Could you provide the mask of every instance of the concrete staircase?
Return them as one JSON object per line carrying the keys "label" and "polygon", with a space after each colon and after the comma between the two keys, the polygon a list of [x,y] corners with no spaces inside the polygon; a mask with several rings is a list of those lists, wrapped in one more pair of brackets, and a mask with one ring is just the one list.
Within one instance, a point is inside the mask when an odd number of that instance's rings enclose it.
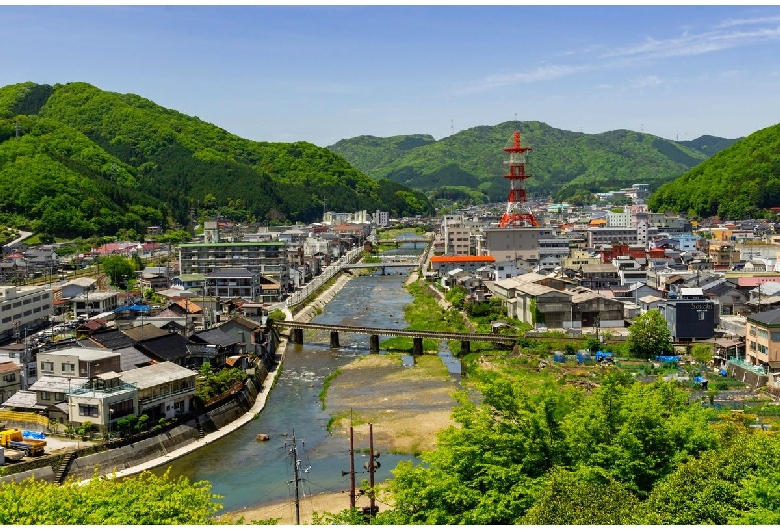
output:
{"label": "concrete staircase", "polygon": [[67,476],[68,471],[72,462],[76,459],[77,456],[75,451],[71,451],[66,454],[60,462],[56,469],[54,469],[54,479],[57,484],[62,484]]}

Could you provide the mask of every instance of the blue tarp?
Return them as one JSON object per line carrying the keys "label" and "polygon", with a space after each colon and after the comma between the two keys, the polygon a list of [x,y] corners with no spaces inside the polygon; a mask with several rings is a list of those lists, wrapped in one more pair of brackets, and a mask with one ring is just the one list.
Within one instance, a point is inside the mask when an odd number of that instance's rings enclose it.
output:
{"label": "blue tarp", "polygon": [[23,438],[40,440],[44,440],[46,437],[44,433],[35,431],[22,430],[22,436]]}
{"label": "blue tarp", "polygon": [[565,354],[559,352],[555,352],[553,358],[554,362],[562,363],[566,363],[566,358]]}
{"label": "blue tarp", "polygon": [[136,305],[123,306],[118,308],[113,311],[116,312],[127,311],[144,312],[148,312],[151,310],[150,306],[145,305],[135,304]]}
{"label": "blue tarp", "polygon": [[696,383],[702,383],[707,382],[707,379],[702,376],[696,376],[693,378],[693,382]]}
{"label": "blue tarp", "polygon": [[719,374],[722,376],[727,376],[727,370],[725,369],[720,369]]}
{"label": "blue tarp", "polygon": [[605,352],[600,350],[596,352],[595,356],[595,360],[598,361],[609,358],[612,358],[613,356],[612,352]]}
{"label": "blue tarp", "polygon": [[656,356],[655,359],[656,361],[661,362],[670,363],[675,362],[673,363],[679,362],[679,356]]}

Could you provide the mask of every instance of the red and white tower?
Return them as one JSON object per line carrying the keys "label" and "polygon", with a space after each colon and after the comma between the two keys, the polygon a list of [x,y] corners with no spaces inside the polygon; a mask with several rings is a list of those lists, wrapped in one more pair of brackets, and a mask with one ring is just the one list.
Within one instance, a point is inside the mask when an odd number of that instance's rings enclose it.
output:
{"label": "red and white tower", "polygon": [[524,180],[532,176],[525,173],[526,153],[532,149],[528,147],[520,147],[520,131],[514,131],[512,146],[504,148],[505,152],[509,153],[509,160],[504,162],[509,168],[509,172],[503,176],[510,180],[510,190],[506,210],[499,224],[501,228],[512,226],[527,226],[538,227],[539,225],[535,217],[526,206],[527,196],[524,187]]}

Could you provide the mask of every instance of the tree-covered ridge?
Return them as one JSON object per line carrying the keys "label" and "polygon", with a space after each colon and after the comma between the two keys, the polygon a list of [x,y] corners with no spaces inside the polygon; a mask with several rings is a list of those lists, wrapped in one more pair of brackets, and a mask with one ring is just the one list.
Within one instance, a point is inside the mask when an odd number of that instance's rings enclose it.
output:
{"label": "tree-covered ridge", "polygon": [[[52,86],[24,83],[0,88],[0,188],[17,191],[4,198],[3,223],[29,227],[48,235],[114,235],[119,228],[143,230],[147,224],[188,224],[191,209],[203,206],[207,199],[242,212],[239,221],[312,221],[320,219],[324,202],[335,211],[389,209],[394,216],[432,213],[431,205],[422,193],[389,188],[353,168],[343,157],[304,141],[290,144],[248,141],[206,122],[160,106],[136,95],[103,91],[83,82]],[[69,212],[53,223],[41,219],[48,201],[57,197],[57,209]],[[138,208],[149,209],[139,216]]]}
{"label": "tree-covered ridge", "polygon": [[436,141],[433,136],[425,134],[413,134],[411,135],[402,135],[384,138],[369,135],[365,135],[350,139],[341,140],[328,148],[334,152],[339,153],[352,163],[355,167],[369,175],[373,175],[375,171],[407,154],[410,150],[434,143]]}
{"label": "tree-covered ridge", "polygon": [[583,190],[594,192],[626,187],[641,182],[655,187],[676,177],[707,158],[705,154],[682,144],[647,134],[624,130],[595,134],[587,134],[561,130],[537,121],[525,122],[512,121],[493,126],[476,127],[410,150],[400,157],[377,166],[379,152],[387,155],[398,152],[393,147],[399,137],[380,139],[365,136],[338,142],[329,148],[343,155],[354,165],[363,169],[374,178],[386,177],[411,187],[428,191],[464,186],[478,188],[484,195],[484,200],[505,201],[509,181],[502,178],[506,171],[507,155],[501,150],[508,146],[515,130],[521,131],[523,145],[533,148],[528,157],[527,172],[533,176],[525,183],[531,193],[550,194],[563,201]]}
{"label": "tree-covered ridge", "polygon": [[731,146],[674,180],[662,186],[653,194],[648,202],[649,207],[655,211],[687,212],[692,217],[716,215],[726,218],[747,218],[760,215],[762,209],[780,206],[780,124],[758,131],[736,142]]}
{"label": "tree-covered ridge", "polygon": [[704,135],[696,139],[688,141],[684,141],[678,142],[681,144],[701,152],[710,157],[732,145],[742,138],[732,139],[727,139],[708,135]]}

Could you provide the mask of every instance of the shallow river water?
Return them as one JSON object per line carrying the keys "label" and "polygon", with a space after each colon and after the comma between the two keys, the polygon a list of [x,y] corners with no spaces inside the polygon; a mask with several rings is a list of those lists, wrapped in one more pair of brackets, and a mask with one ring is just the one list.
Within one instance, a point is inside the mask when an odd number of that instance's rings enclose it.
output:
{"label": "shallow river water", "polygon": [[[301,494],[341,491],[349,488],[349,477],[341,472],[349,469],[349,443],[328,433],[329,412],[323,410],[319,397],[324,379],[336,369],[368,353],[369,338],[365,335],[340,335],[340,349],[329,349],[329,333],[305,330],[303,345],[289,344],[286,351],[283,368],[262,412],[245,426],[205,447],[172,462],[170,466],[172,476],[187,476],[191,481],[206,480],[211,483],[213,493],[224,496],[219,502],[229,511],[289,499],[293,488],[293,470],[289,454],[293,433],[296,438],[303,479],[300,486]],[[360,276],[348,282],[313,322],[328,324],[360,325],[400,329],[408,326],[402,314],[411,297],[402,287],[408,271],[400,274],[393,268],[393,274]],[[399,461],[413,459],[410,455],[383,454],[375,481],[380,482],[391,476],[391,471]],[[363,470],[364,455],[356,453],[356,480],[358,484],[369,476]],[[420,253],[422,249],[414,249],[407,243],[395,252],[406,254]],[[270,441],[258,442],[255,438],[258,433],[270,434]],[[156,469],[155,473],[161,473],[166,469]]]}

